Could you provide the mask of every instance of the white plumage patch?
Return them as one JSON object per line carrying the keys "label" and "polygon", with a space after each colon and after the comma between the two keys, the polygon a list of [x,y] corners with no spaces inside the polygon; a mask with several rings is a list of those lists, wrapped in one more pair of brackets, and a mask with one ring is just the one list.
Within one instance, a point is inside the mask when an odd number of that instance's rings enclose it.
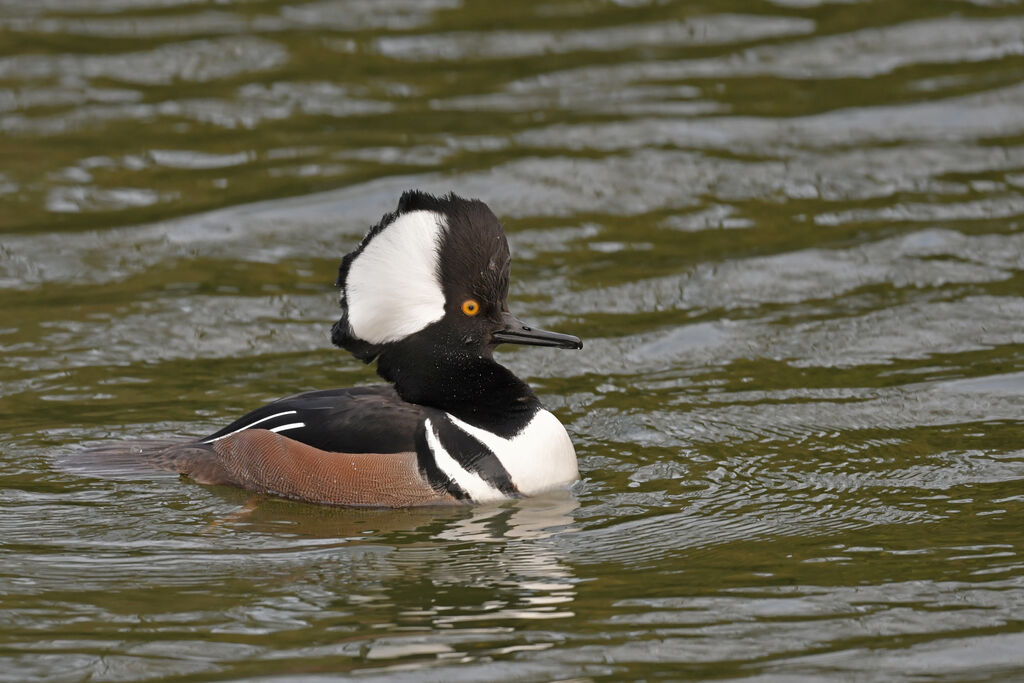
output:
{"label": "white plumage patch", "polygon": [[448,413],[448,418],[459,428],[477,439],[492,451],[504,467],[519,491],[525,495],[531,495],[569,484],[579,478],[576,454],[572,443],[564,427],[553,414],[545,410],[539,410],[528,425],[516,436],[506,439],[493,433],[466,423]]}
{"label": "white plumage patch", "polygon": [[297,422],[279,426],[268,430],[275,433],[280,433],[280,432],[298,428],[305,427],[305,423],[301,422]]}
{"label": "white plumage patch", "polygon": [[435,463],[440,470],[452,480],[476,502],[483,502],[501,500],[507,497],[500,491],[491,485],[476,473],[466,470],[449,454],[435,434],[431,423],[428,418],[425,422],[425,428],[427,443],[433,455]]}
{"label": "white plumage patch", "polygon": [[[204,441],[203,443],[212,443],[236,434],[247,429],[253,428],[260,424],[285,415],[297,414],[296,410],[290,410],[277,413],[257,420],[251,423],[224,435]],[[287,428],[292,428],[298,426],[304,426],[304,423],[292,423],[284,426],[272,429],[269,431],[278,431]]]}
{"label": "white plumage patch", "polygon": [[421,210],[403,214],[371,239],[350,265],[345,285],[345,291],[349,323],[355,336],[373,344],[392,342],[412,334],[443,318],[445,299],[438,272],[439,251],[446,225],[444,216],[434,212]]}

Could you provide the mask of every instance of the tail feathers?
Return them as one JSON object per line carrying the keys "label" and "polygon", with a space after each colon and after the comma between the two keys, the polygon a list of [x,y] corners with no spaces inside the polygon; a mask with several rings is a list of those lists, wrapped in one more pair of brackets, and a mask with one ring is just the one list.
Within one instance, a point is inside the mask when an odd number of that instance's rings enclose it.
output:
{"label": "tail feathers", "polygon": [[175,472],[179,471],[168,454],[187,444],[193,443],[191,439],[179,438],[175,439],[143,439],[105,443],[80,451],[59,456],[56,464],[62,470],[78,475],[112,479],[152,477],[154,469]]}
{"label": "tail feathers", "polygon": [[73,454],[66,455],[58,461],[58,466],[65,471],[79,475],[111,479],[125,479],[152,478],[155,469],[186,475],[200,483],[241,486],[236,476],[224,467],[222,456],[211,445],[188,439],[151,439],[126,441],[101,444]]}

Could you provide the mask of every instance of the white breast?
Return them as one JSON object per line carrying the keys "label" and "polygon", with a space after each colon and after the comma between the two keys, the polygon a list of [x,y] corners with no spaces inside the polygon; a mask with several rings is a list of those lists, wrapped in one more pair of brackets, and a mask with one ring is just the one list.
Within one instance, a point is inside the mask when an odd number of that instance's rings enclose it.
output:
{"label": "white breast", "polygon": [[564,427],[552,413],[541,409],[518,435],[508,439],[468,424],[449,414],[452,423],[487,446],[501,462],[519,491],[526,496],[567,485],[579,478],[577,460],[573,445]]}

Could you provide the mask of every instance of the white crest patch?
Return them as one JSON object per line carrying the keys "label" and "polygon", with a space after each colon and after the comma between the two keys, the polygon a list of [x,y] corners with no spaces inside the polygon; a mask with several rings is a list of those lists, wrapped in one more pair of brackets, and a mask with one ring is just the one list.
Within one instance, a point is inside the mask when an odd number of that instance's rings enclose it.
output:
{"label": "white crest patch", "polygon": [[355,336],[373,344],[392,342],[410,335],[439,320],[444,316],[445,299],[438,272],[439,249],[446,226],[444,216],[431,211],[420,210],[403,214],[371,239],[350,265],[345,285],[349,323]]}
{"label": "white crest patch", "polygon": [[451,479],[476,502],[496,501],[507,498],[502,492],[487,482],[477,473],[466,470],[447,452],[434,432],[431,422],[428,418],[425,422],[425,431],[428,446],[434,457],[435,463],[440,470]]}
{"label": "white crest patch", "polygon": [[545,410],[539,410],[528,425],[518,434],[508,440],[488,431],[468,424],[449,414],[448,418],[460,429],[474,437],[490,449],[499,460],[520,492],[526,495],[532,495],[571,483],[579,478],[576,454],[572,443],[564,427],[553,414]]}

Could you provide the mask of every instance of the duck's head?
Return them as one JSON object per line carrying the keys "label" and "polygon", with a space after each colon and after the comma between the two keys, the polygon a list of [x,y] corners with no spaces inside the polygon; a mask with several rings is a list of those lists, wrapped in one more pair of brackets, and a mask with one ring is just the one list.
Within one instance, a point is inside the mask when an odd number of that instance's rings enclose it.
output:
{"label": "duck's head", "polygon": [[507,304],[510,270],[510,252],[503,229],[492,211],[480,200],[466,200],[451,193],[443,198],[412,190],[402,195],[396,211],[386,215],[341,262],[337,283],[341,291],[342,318],[332,327],[332,341],[367,363],[388,352],[434,357],[417,359],[424,363],[437,363],[439,358],[489,357],[497,344],[514,343],[574,349],[583,348],[579,338],[528,326],[510,313]]}

